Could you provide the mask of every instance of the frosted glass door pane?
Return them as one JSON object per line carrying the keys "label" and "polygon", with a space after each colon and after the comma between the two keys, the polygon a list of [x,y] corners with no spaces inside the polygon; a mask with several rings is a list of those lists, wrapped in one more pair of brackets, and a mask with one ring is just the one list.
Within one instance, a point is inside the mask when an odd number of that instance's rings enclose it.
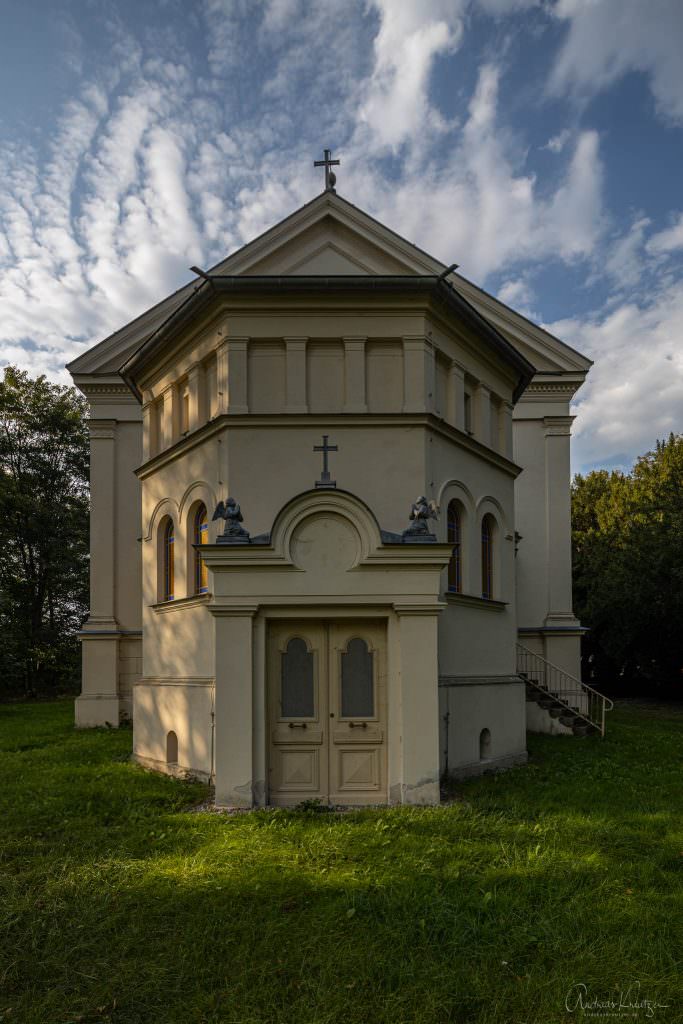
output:
{"label": "frosted glass door pane", "polygon": [[346,651],[341,656],[341,717],[374,717],[373,662],[373,654],[368,649],[366,642],[358,637],[349,641]]}
{"label": "frosted glass door pane", "polygon": [[281,712],[283,718],[295,718],[300,717],[311,718],[315,716],[313,653],[308,651],[305,641],[300,638],[293,638],[288,642],[286,652],[281,655]]}

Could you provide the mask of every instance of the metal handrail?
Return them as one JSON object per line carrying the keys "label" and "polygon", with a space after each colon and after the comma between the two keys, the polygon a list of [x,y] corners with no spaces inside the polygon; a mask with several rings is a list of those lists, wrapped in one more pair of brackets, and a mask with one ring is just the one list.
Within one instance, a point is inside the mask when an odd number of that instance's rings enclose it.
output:
{"label": "metal handrail", "polygon": [[[601,737],[605,736],[605,712],[613,709],[613,702],[602,694],[539,655],[517,642],[517,670],[528,682],[555,699],[572,713],[599,730]],[[578,698],[578,704],[569,702],[568,697]]]}

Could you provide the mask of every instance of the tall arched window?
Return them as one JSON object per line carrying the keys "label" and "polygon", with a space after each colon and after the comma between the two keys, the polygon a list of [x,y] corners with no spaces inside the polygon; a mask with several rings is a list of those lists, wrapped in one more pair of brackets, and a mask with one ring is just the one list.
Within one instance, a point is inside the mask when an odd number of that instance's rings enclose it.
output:
{"label": "tall arched window", "polygon": [[486,599],[492,599],[493,595],[493,559],[494,525],[493,517],[488,514],[482,518],[481,533],[481,556],[482,578],[482,597]]}
{"label": "tall arched window", "polygon": [[162,580],[163,596],[163,600],[170,601],[174,599],[174,526],[173,521],[169,518],[165,525],[163,536],[163,576]]}
{"label": "tall arched window", "polygon": [[462,593],[462,557],[461,516],[456,500],[451,500],[448,506],[447,513],[447,541],[452,547],[452,553],[448,568],[448,591],[456,593]]}
{"label": "tall arched window", "polygon": [[208,519],[206,507],[201,503],[196,510],[194,521],[194,544],[198,546],[194,550],[194,589],[196,594],[208,593],[208,569],[200,554],[199,547],[208,543]]}

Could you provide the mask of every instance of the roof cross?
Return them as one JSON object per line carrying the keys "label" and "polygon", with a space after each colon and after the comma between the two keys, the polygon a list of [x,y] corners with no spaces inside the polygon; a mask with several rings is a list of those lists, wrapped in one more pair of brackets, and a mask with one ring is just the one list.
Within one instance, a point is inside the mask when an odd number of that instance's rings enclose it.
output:
{"label": "roof cross", "polygon": [[314,161],[314,167],[324,166],[325,170],[325,190],[333,191],[336,184],[336,176],[331,169],[332,166],[340,165],[340,160],[333,160],[331,157],[331,150],[324,148],[324,159],[320,160]]}
{"label": "roof cross", "polygon": [[321,475],[321,479],[315,482],[315,488],[336,488],[336,481],[331,480],[328,468],[328,453],[338,451],[338,446],[328,444],[328,439],[329,435],[323,435],[323,444],[314,446],[313,449],[314,452],[322,452],[323,456],[323,469]]}

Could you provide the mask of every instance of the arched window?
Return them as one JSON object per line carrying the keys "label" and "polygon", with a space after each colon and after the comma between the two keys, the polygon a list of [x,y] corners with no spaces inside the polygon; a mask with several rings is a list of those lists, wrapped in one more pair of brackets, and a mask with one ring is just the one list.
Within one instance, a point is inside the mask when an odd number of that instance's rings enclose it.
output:
{"label": "arched window", "polygon": [[448,506],[447,513],[447,541],[452,547],[452,553],[448,568],[448,591],[456,593],[462,593],[462,548],[461,525],[461,516],[456,500],[451,500]]}
{"label": "arched window", "polygon": [[482,597],[486,599],[492,599],[493,595],[493,559],[494,525],[493,517],[488,514],[483,517],[481,528],[481,557],[482,579]]}
{"label": "arched window", "polygon": [[206,507],[201,503],[195,511],[193,536],[194,544],[198,546],[194,548],[194,593],[203,594],[208,592],[208,570],[199,550],[200,546],[208,543],[208,519]]}
{"label": "arched window", "polygon": [[177,764],[178,760],[178,741],[176,733],[173,731],[169,731],[166,740],[166,759],[168,764]]}
{"label": "arched window", "polygon": [[163,600],[170,601],[174,599],[174,526],[173,521],[169,518],[165,525],[163,535],[163,548],[162,552],[163,562],[162,593]]}

